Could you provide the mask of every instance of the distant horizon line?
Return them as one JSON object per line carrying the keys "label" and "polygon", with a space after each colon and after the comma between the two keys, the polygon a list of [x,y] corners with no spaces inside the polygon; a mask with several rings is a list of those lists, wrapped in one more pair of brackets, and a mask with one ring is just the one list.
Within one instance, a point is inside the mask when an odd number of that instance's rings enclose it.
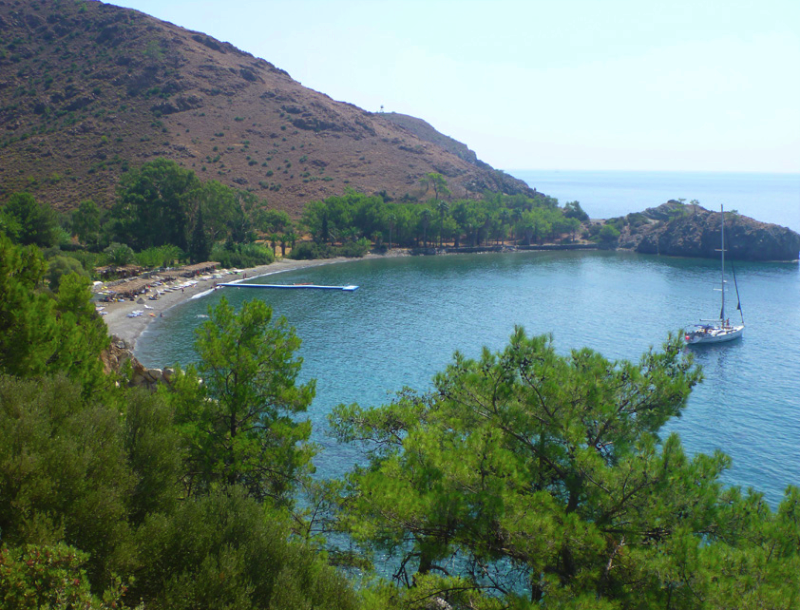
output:
{"label": "distant horizon line", "polygon": [[516,168],[512,169],[500,169],[506,173],[519,172],[599,172],[609,173],[613,172],[626,173],[678,173],[715,174],[762,174],[796,176],[800,176],[800,170],[796,171],[775,171],[753,170],[664,170],[642,169],[587,169],[545,168]]}

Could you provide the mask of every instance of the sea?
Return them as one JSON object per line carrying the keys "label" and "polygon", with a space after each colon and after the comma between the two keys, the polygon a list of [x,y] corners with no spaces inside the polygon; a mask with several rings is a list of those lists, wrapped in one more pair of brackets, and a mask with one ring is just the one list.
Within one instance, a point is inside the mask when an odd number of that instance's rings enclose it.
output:
{"label": "sea", "polygon": [[[303,341],[299,354],[304,360],[301,379],[317,379],[317,395],[308,413],[314,427],[313,440],[318,446],[317,477],[339,477],[360,459],[353,447],[338,444],[327,432],[327,416],[335,405],[356,402],[364,406],[387,404],[404,386],[423,392],[430,389],[432,376],[450,363],[455,351],[478,358],[483,347],[503,349],[517,324],[531,334],[550,334],[559,353],[588,346],[611,359],[638,360],[648,349],[659,349],[668,335],[719,312],[719,262],[713,260],[640,255],[624,252],[566,252],[503,253],[370,259],[297,270],[271,278],[270,282],[360,285],[356,292],[253,290],[226,289],[175,307],[151,324],[137,342],[136,355],[147,367],[194,362],[194,330],[207,319],[208,309],[224,297],[238,307],[247,299],[263,299],[292,324]],[[723,452],[732,457],[732,467],[722,476],[725,484],[757,489],[776,507],[788,485],[800,485],[800,268],[797,263],[735,263],[746,331],[743,339],[727,344],[686,348],[703,369],[704,381],[694,390],[682,415],[666,424],[662,434],[678,433],[689,454]],[[800,175],[597,172],[527,172],[515,173],[537,189],[564,202],[578,200],[592,218],[613,217],[658,205],[671,198],[697,199],[711,209],[721,203],[744,214],[800,230]],[[734,294],[728,293],[730,318],[739,321]],[[736,193],[754,193],[755,202]]]}
{"label": "sea", "polygon": [[775,174],[761,173],[621,171],[601,171],[517,170],[508,172],[543,193],[557,198],[562,205],[571,201],[579,201],[583,209],[593,218],[613,218],[655,207],[670,200],[696,200],[706,209],[719,210],[722,204],[725,210],[735,211],[760,221],[778,224],[800,232],[800,174],[792,173]]}

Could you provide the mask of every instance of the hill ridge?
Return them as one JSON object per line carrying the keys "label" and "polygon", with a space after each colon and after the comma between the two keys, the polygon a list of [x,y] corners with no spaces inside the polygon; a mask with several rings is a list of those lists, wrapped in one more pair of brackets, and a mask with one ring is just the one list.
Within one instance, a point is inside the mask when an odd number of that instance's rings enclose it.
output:
{"label": "hill ridge", "polygon": [[104,207],[111,204],[120,174],[157,156],[172,159],[207,180],[213,178],[231,186],[255,192],[272,206],[297,215],[306,202],[343,192],[346,187],[397,199],[421,197],[420,178],[433,170],[445,175],[455,197],[476,196],[485,190],[534,196],[534,191],[523,182],[463,154],[464,145],[433,130],[407,129],[385,116],[372,113],[301,85],[282,69],[231,44],[133,10],[97,2],[0,0],[0,199],[15,191],[27,190],[60,210],[74,209],[82,199],[91,198]]}

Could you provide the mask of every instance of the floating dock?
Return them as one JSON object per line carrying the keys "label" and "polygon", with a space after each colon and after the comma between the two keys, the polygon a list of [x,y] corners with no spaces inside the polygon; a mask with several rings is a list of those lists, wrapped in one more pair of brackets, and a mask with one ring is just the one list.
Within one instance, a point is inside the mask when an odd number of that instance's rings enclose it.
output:
{"label": "floating dock", "polygon": [[340,286],[331,286],[308,284],[263,284],[241,283],[218,283],[217,287],[255,288],[262,289],[304,289],[327,290],[354,291],[360,287],[356,285]]}

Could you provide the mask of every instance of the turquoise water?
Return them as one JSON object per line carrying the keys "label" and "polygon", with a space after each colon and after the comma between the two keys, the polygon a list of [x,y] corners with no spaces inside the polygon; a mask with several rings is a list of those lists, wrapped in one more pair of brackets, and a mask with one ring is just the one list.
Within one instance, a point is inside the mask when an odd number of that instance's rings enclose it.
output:
{"label": "turquoise water", "polygon": [[[462,255],[368,260],[301,270],[274,277],[276,281],[362,286],[356,293],[227,289],[177,307],[153,322],[137,343],[137,355],[148,367],[194,361],[192,330],[204,321],[206,309],[224,295],[235,305],[252,298],[263,299],[294,325],[303,341],[303,377],[318,379],[318,392],[309,414],[315,426],[315,440],[323,447],[316,463],[322,476],[336,476],[349,468],[355,458],[351,449],[335,443],[325,435],[327,413],[337,403],[383,404],[402,386],[425,390],[433,374],[449,362],[455,349],[475,358],[483,345],[500,350],[518,323],[531,334],[553,333],[558,351],[588,346],[611,358],[637,359],[650,345],[660,345],[669,332],[718,313],[718,262],[607,252],[525,252],[510,254]],[[737,272],[747,327],[744,339],[735,343],[693,349],[707,379],[694,391],[683,417],[670,423],[667,430],[679,432],[690,452],[709,452],[721,448],[735,460],[725,482],[758,488],[775,505],[787,484],[800,484],[800,270],[797,264],[737,263]]]}
{"label": "turquoise water", "polygon": [[736,210],[759,221],[779,224],[800,232],[800,174],[700,172],[589,171],[542,171],[521,170],[509,172],[542,192],[557,198],[562,205],[569,201],[578,200],[586,212],[593,218],[613,218],[657,206],[671,199],[685,198],[687,202],[696,198],[705,208],[717,210],[722,203],[726,210]]}

